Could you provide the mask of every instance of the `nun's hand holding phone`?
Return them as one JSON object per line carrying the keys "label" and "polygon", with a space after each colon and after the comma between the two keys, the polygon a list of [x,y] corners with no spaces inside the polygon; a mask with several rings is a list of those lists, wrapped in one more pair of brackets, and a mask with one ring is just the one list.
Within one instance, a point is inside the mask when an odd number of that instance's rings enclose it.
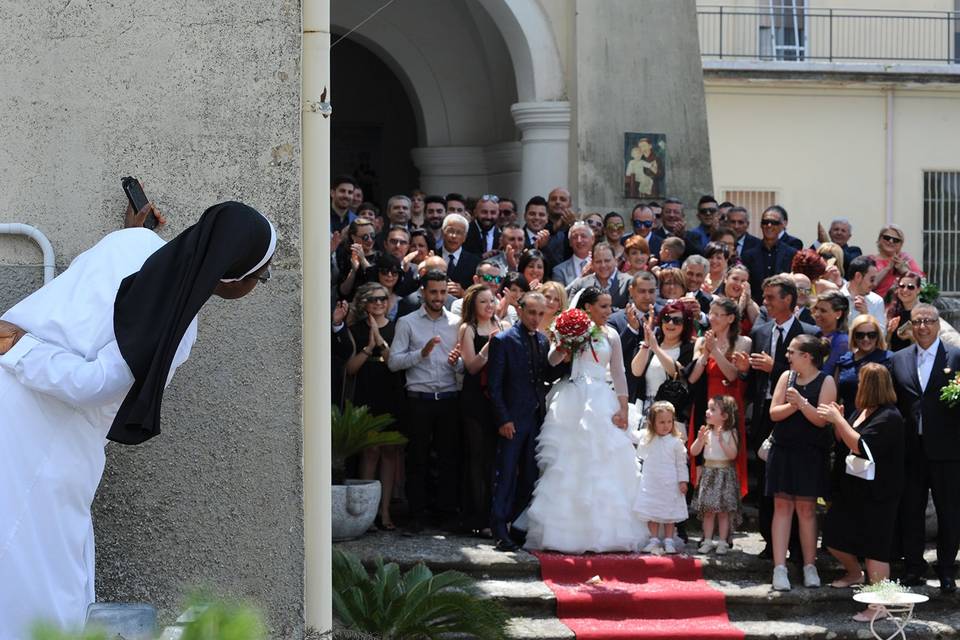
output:
{"label": "nun's hand holding phone", "polygon": [[6,321],[0,320],[0,356],[5,354],[16,345],[19,340],[26,332],[18,326]]}
{"label": "nun's hand holding phone", "polygon": [[139,212],[134,212],[132,205],[128,202],[124,217],[124,228],[142,228],[148,216],[152,213],[157,219],[157,226],[155,230],[162,226],[166,223],[166,217],[156,208],[152,202],[148,202]]}

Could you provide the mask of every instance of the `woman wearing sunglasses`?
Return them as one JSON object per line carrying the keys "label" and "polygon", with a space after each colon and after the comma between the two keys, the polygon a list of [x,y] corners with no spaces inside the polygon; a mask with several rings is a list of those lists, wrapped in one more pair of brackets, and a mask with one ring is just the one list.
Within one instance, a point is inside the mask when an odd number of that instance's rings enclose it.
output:
{"label": "woman wearing sunglasses", "polygon": [[[389,290],[379,282],[368,282],[358,287],[348,318],[349,333],[354,346],[353,354],[346,364],[347,386],[344,396],[358,406],[366,406],[373,415],[390,414],[398,421],[405,403],[401,373],[389,370],[387,362],[395,332],[395,322],[387,317]],[[389,510],[401,447],[393,446],[365,448],[361,461],[361,479],[374,479],[379,465],[379,477],[382,488],[380,505],[376,523],[377,527],[387,530],[395,530]]]}
{"label": "woman wearing sunglasses", "polygon": [[603,218],[604,232],[604,238],[614,251],[614,257],[618,264],[620,264],[624,253],[624,248],[622,244],[622,240],[625,232],[625,223],[623,217],[618,213],[614,212],[610,212]]}
{"label": "woman wearing sunglasses", "polygon": [[921,266],[906,252],[902,251],[905,237],[903,231],[898,225],[890,224],[881,229],[877,241],[878,253],[873,256],[878,270],[877,281],[874,291],[883,298],[894,285],[898,277],[911,272],[923,274]]}
{"label": "woman wearing sunglasses", "polygon": [[388,297],[386,315],[389,320],[394,321],[397,317],[399,301],[399,297],[395,291],[404,278],[401,261],[391,254],[386,253],[378,256],[374,265],[368,270],[365,280],[369,282],[376,282],[385,288],[388,293]]}
{"label": "woman wearing sunglasses", "polygon": [[348,229],[349,241],[340,243],[336,251],[336,259],[339,275],[338,290],[341,297],[349,300],[353,298],[354,292],[358,285],[362,283],[365,271],[375,262],[376,252],[374,248],[375,232],[373,224],[367,220],[359,218],[350,223]]}
{"label": "woman wearing sunglasses", "polygon": [[891,351],[898,351],[913,344],[913,336],[911,328],[911,311],[918,302],[922,277],[919,273],[909,272],[898,277],[891,304],[887,308],[887,338]]}
{"label": "woman wearing sunglasses", "polygon": [[[651,313],[648,322],[643,324],[644,339],[631,363],[631,371],[638,379],[637,398],[642,401],[642,411],[644,415],[655,400],[659,388],[667,379],[682,376],[684,367],[692,361],[694,350],[694,325],[692,316],[681,302],[675,301],[664,306],[658,317]],[[686,407],[675,407],[678,416],[685,411]]]}
{"label": "woman wearing sunglasses", "polygon": [[850,350],[840,358],[837,365],[835,378],[837,382],[839,401],[843,408],[845,417],[849,419],[856,412],[855,401],[857,393],[860,370],[865,364],[875,363],[887,366],[892,355],[886,348],[886,342],[883,334],[880,330],[878,321],[871,315],[863,314],[856,317],[851,323],[849,334],[849,342]]}

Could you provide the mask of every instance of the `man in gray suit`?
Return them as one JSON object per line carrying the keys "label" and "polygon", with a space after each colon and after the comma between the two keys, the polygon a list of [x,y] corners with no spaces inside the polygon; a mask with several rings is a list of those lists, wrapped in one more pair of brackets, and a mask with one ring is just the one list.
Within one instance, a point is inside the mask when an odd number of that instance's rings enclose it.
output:
{"label": "man in gray suit", "polygon": [[568,233],[568,239],[574,255],[570,258],[560,263],[553,268],[550,279],[558,282],[566,287],[575,280],[581,276],[585,267],[590,264],[591,252],[594,242],[594,237],[591,228],[584,221],[578,221],[572,225]]}
{"label": "man in gray suit", "polygon": [[571,297],[581,290],[590,287],[597,287],[611,296],[614,311],[624,308],[630,300],[629,289],[632,278],[628,275],[619,273],[617,269],[617,264],[612,246],[606,242],[599,242],[593,248],[589,274],[576,279],[567,286],[567,294]]}

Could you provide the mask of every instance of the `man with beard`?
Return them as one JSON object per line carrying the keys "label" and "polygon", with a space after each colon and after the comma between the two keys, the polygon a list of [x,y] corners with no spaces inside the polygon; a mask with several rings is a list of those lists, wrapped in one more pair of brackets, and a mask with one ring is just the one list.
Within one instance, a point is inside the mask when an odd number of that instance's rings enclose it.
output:
{"label": "man with beard", "polygon": [[501,198],[498,204],[499,208],[499,215],[498,226],[502,229],[505,225],[516,223],[517,210],[517,206],[515,201],[509,198]]}
{"label": "man with beard", "polygon": [[446,201],[442,196],[436,195],[431,195],[426,197],[424,202],[425,218],[425,227],[432,239],[431,249],[437,251],[441,248],[443,240],[442,235],[442,223],[446,213]]}
{"label": "man with beard", "polygon": [[567,234],[570,227],[576,220],[576,215],[571,208],[571,198],[570,193],[566,188],[556,187],[549,193],[547,203],[547,211],[549,219],[547,227],[551,234],[550,238],[547,244],[542,250],[549,263],[550,268],[562,262],[572,256],[572,250],[568,242]]}
{"label": "man with beard", "polygon": [[341,230],[354,220],[356,216],[355,212],[352,208],[353,204],[353,196],[356,185],[355,179],[349,175],[340,175],[334,179],[330,194],[331,204],[330,229],[331,233]]}
{"label": "man with beard", "polygon": [[501,231],[497,224],[499,216],[499,198],[494,195],[483,195],[477,200],[473,213],[473,220],[470,225],[464,248],[468,251],[484,258],[490,257],[499,248]]}

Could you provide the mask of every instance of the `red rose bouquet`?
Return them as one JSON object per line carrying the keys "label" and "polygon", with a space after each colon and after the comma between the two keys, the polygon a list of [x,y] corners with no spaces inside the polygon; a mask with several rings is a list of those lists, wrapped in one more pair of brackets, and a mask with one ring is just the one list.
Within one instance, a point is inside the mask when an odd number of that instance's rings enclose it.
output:
{"label": "red rose bouquet", "polygon": [[551,328],[552,340],[574,356],[586,346],[589,345],[597,362],[598,358],[592,344],[594,340],[599,338],[601,329],[592,323],[587,313],[580,309],[569,309],[561,313],[554,322]]}

